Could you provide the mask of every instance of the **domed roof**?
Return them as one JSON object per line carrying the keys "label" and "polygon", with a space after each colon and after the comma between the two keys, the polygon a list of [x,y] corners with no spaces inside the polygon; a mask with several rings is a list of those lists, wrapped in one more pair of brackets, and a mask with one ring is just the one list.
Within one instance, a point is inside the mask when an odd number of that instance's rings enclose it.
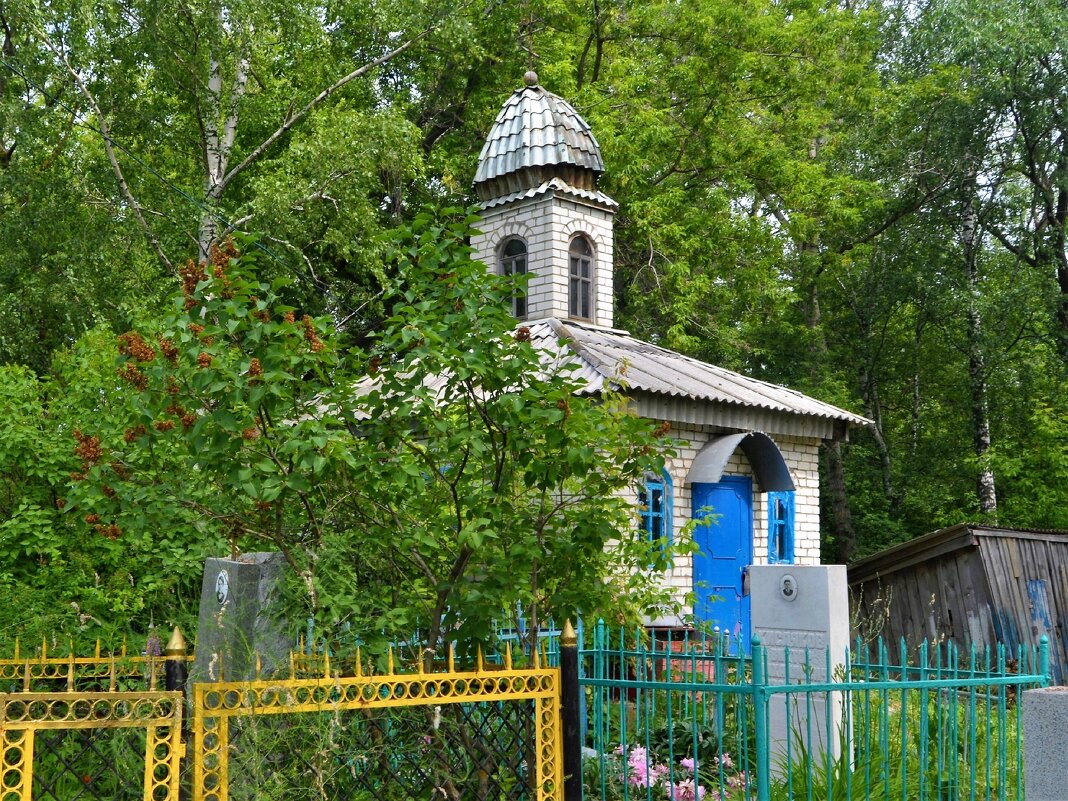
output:
{"label": "domed roof", "polygon": [[511,94],[498,115],[481,152],[474,183],[478,185],[527,168],[557,165],[567,165],[600,173],[605,170],[599,146],[588,124],[569,103],[537,84],[537,75],[531,72],[523,77],[527,85]]}

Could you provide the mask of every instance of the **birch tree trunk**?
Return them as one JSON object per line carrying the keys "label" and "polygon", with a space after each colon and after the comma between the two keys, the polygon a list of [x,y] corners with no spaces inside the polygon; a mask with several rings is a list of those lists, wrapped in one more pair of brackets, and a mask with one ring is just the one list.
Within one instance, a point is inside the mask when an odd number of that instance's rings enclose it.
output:
{"label": "birch tree trunk", "polygon": [[980,243],[976,196],[977,192],[975,170],[971,169],[965,178],[961,230],[961,237],[966,286],[967,348],[974,451],[978,459],[977,492],[980,510],[985,515],[995,516],[997,512],[995,477],[988,458],[991,447],[991,439],[985,364],[982,339],[982,320],[979,305],[981,282],[978,267],[978,254]]}
{"label": "birch tree trunk", "polygon": [[221,5],[216,20],[220,35],[213,44],[210,60],[205,113],[203,122],[204,178],[204,201],[198,233],[198,260],[205,262],[210,261],[210,251],[219,234],[219,204],[239,121],[239,105],[246,92],[249,66],[249,41],[242,28],[238,29],[238,54],[231,83],[224,96],[223,62],[219,47],[225,22]]}

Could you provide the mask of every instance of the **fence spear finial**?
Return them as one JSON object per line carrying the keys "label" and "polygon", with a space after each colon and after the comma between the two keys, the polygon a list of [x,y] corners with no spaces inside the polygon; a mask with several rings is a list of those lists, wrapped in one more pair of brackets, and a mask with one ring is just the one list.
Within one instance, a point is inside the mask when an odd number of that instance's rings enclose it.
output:
{"label": "fence spear finial", "polygon": [[169,657],[186,656],[187,652],[187,643],[183,633],[179,627],[175,626],[167,643],[164,651],[164,655]]}
{"label": "fence spear finial", "polygon": [[578,641],[577,633],[568,617],[565,621],[560,638],[560,644],[564,646],[576,646]]}

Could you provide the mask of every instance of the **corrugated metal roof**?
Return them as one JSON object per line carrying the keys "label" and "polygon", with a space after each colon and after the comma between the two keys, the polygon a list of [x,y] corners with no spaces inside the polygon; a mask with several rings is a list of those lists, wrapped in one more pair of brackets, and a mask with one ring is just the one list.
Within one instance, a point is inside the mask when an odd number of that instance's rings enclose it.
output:
{"label": "corrugated metal roof", "polygon": [[634,338],[622,331],[601,328],[552,318],[528,324],[533,342],[557,358],[577,365],[575,376],[586,383],[590,393],[605,389],[630,389],[700,401],[708,401],[841,421],[862,426],[870,422],[865,418],[790,389],[748,377]]}
{"label": "corrugated metal roof", "polygon": [[561,179],[555,177],[535,187],[500,197],[494,198],[483,203],[481,207],[485,209],[519,200],[533,198],[551,191],[595,203],[612,210],[618,209],[619,205],[614,199],[599,191],[594,192],[571,186]]}
{"label": "corrugated metal roof", "polygon": [[[637,339],[622,331],[547,318],[520,324],[529,329],[532,343],[544,356],[543,363],[547,372],[569,367],[573,379],[585,385],[585,392],[593,394],[605,390],[629,390],[679,398],[690,401],[704,401],[860,425],[871,422],[865,418],[790,389],[748,377]],[[449,378],[444,375],[424,375],[420,382],[434,393],[442,392]],[[366,376],[353,387],[355,398],[364,395],[377,385],[377,380]],[[366,418],[365,412],[355,409],[356,418]]]}
{"label": "corrugated metal roof", "polygon": [[559,164],[567,164],[587,168],[598,173],[605,171],[600,148],[588,124],[565,100],[537,85],[529,85],[515,91],[508,99],[498,115],[481,152],[475,179],[476,184],[529,167]]}

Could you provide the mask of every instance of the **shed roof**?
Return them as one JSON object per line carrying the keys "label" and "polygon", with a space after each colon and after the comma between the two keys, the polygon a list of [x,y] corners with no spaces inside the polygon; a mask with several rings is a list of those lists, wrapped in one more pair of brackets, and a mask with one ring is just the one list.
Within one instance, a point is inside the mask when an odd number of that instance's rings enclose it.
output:
{"label": "shed roof", "polygon": [[588,124],[569,103],[538,85],[536,75],[530,74],[534,83],[517,90],[509,97],[495,120],[480,154],[475,185],[530,167],[561,164],[585,168],[597,173],[605,171],[600,148]]}
{"label": "shed roof", "polygon": [[528,323],[532,340],[542,349],[556,354],[558,359],[579,366],[575,376],[586,383],[588,393],[619,389],[635,390],[698,401],[706,401],[834,420],[859,425],[868,424],[866,418],[817,400],[791,389],[744,376],[632,337],[627,332],[551,318]]}
{"label": "shed roof", "polygon": [[960,523],[922,535],[852,562],[849,566],[849,584],[858,584],[872,578],[884,576],[968,547],[978,547],[984,538],[1037,539],[1056,541],[1068,541],[1068,531],[1051,529],[1028,529],[967,523]]}

